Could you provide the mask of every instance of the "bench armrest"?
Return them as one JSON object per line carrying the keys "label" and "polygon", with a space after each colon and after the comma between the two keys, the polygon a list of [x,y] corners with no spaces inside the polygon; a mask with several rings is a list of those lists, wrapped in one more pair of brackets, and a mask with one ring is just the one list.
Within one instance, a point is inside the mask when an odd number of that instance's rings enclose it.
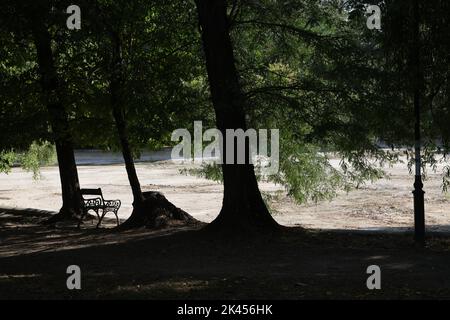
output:
{"label": "bench armrest", "polygon": [[83,199],[84,208],[97,208],[102,206],[102,199],[100,198],[92,198],[90,199]]}
{"label": "bench armrest", "polygon": [[119,200],[104,200],[104,205],[105,207],[119,209],[121,205],[121,201]]}

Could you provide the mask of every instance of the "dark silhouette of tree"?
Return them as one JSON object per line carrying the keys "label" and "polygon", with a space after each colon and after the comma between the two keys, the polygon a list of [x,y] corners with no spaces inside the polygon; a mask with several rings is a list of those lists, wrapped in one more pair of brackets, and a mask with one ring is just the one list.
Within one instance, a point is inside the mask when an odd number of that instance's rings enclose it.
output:
{"label": "dark silhouette of tree", "polygon": [[[246,101],[241,88],[234,60],[233,50],[229,32],[229,21],[227,15],[226,0],[196,0],[199,21],[212,100],[216,116],[216,123],[224,138],[224,146],[227,142],[225,133],[227,129],[241,129],[246,130],[246,123],[244,110]],[[225,230],[233,232],[245,232],[249,230],[255,230],[264,232],[268,230],[276,230],[278,225],[270,214],[261,196],[254,170],[254,166],[248,162],[248,156],[245,164],[222,164],[224,188],[224,195],[222,208],[218,216],[208,227],[213,230]],[[225,147],[221,156],[226,159]],[[249,152],[248,140],[246,142],[246,152]]]}
{"label": "dark silhouette of tree", "polygon": [[54,66],[50,35],[43,23],[36,22],[33,30],[33,38],[36,48],[38,59],[42,88],[45,98],[49,115],[50,124],[54,134],[62,191],[62,195],[63,205],[58,215],[51,218],[48,222],[53,222],[63,218],[71,218],[80,214],[82,201],[73,145],[66,112],[60,96],[61,92],[58,86],[58,77]]}
{"label": "dark silhouette of tree", "polygon": [[123,71],[124,65],[122,54],[122,47],[120,37],[118,33],[110,30],[112,49],[112,60],[110,84],[109,86],[112,111],[116,126],[127,173],[133,196],[133,206],[135,206],[144,200],[139,180],[136,171],[128,137],[127,126],[125,119],[123,107],[125,106],[122,98],[123,94],[120,89],[124,86]]}
{"label": "dark silhouette of tree", "polygon": [[[58,214],[49,219],[46,223],[53,223],[60,220],[71,219],[81,214],[82,204],[77,168],[75,160],[73,144],[71,131],[69,125],[67,112],[64,105],[63,93],[55,64],[55,60],[51,45],[52,37],[49,30],[51,22],[49,16],[51,8],[48,2],[42,2],[31,5],[21,1],[13,3],[8,3],[10,9],[15,15],[16,22],[12,22],[10,28],[20,28],[19,34],[31,36],[31,40],[35,45],[41,87],[42,99],[46,107],[48,114],[48,119],[52,132],[53,138],[56,148],[61,183],[62,195],[62,207]],[[25,31],[21,24],[27,27]]]}
{"label": "dark silhouette of tree", "polygon": [[[133,152],[129,137],[128,122],[126,116],[126,110],[130,108],[127,97],[130,93],[126,90],[129,81],[126,70],[128,66],[124,58],[124,43],[123,39],[125,26],[133,25],[134,19],[142,22],[148,12],[139,8],[136,4],[121,2],[103,3],[102,8],[97,2],[93,7],[91,20],[95,20],[92,24],[100,35],[99,41],[109,49],[110,54],[108,58],[110,62],[104,71],[107,75],[108,91],[110,107],[119,140],[120,148],[122,153],[129,182],[133,196],[133,211],[130,217],[121,225],[121,229],[133,228],[142,226],[153,227],[160,227],[166,224],[171,220],[179,220],[190,223],[195,220],[191,216],[168,201],[160,192],[142,192],[141,185],[136,170],[133,156]],[[124,13],[128,15],[117,21],[116,17]],[[140,3],[143,7],[147,8],[145,4]]]}

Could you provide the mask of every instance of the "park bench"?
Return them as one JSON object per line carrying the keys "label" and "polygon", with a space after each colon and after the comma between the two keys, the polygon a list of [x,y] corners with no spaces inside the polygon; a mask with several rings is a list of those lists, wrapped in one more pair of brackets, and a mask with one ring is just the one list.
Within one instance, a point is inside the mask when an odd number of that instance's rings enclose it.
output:
{"label": "park bench", "polygon": [[[118,211],[121,205],[121,200],[105,200],[102,193],[101,188],[97,189],[81,189],[81,193],[83,198],[83,211],[79,221],[78,226],[79,228],[83,219],[87,214],[91,210],[95,212],[99,220],[96,226],[97,229],[100,225],[105,215],[109,212],[113,213],[116,217],[117,225],[119,225]],[[101,209],[101,215],[99,212]],[[88,197],[84,196],[90,196]]]}

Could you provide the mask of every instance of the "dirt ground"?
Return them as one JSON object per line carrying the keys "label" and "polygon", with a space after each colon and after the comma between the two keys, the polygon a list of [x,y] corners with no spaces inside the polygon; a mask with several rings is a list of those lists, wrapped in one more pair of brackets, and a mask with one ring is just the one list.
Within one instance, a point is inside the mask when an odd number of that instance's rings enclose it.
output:
{"label": "dirt ground", "polygon": [[[276,221],[288,227],[279,235],[256,238],[222,239],[201,232],[202,226],[213,219],[220,208],[222,187],[218,184],[194,177],[180,175],[178,171],[183,166],[164,161],[138,163],[137,168],[144,190],[162,190],[168,199],[203,222],[196,226],[159,230],[144,229],[122,232],[113,231],[114,220],[108,218],[101,229],[95,229],[95,221],[86,221],[81,229],[75,228],[75,223],[64,223],[52,228],[38,224],[60,207],[58,172],[56,167],[43,168],[41,180],[32,182],[30,174],[16,168],[8,175],[1,175],[0,183],[0,233],[0,299],[98,299],[318,299],[450,299],[450,241],[447,196],[440,191],[440,176],[433,173],[425,184],[427,217],[429,236],[426,248],[414,246],[410,231],[412,220],[411,177],[404,166],[399,165],[389,169],[391,180],[384,179],[326,202],[298,206],[284,197],[273,205]],[[102,187],[106,198],[122,200],[121,218],[125,219],[131,212],[131,197],[123,166],[114,162],[101,164],[85,158],[79,170],[82,187]],[[82,290],[66,290],[66,270],[69,265],[79,265],[82,273]],[[368,290],[366,286],[368,265],[377,265],[381,267],[382,290]],[[263,184],[262,189],[268,192],[276,191],[278,186]]]}
{"label": "dirt ground", "polygon": [[[295,299],[450,299],[450,238],[441,236],[430,237],[426,248],[415,247],[409,234],[355,233],[306,231],[300,228],[288,228],[281,235],[256,238],[222,239],[206,234],[200,230],[201,226],[185,228],[154,231],[146,229],[123,232],[113,232],[109,229],[96,230],[88,224],[81,230],[69,225],[53,229],[36,224],[48,216],[48,212],[3,210],[0,214],[0,299],[118,299]],[[78,265],[81,270],[81,290],[66,290],[66,270],[69,265]],[[378,265],[381,269],[381,290],[368,290],[366,286],[368,265]],[[108,220],[106,227],[111,226],[113,222]]]}
{"label": "dirt ground", "polygon": [[[398,164],[391,168],[386,168],[390,179],[382,179],[374,183],[369,183],[357,190],[341,194],[331,201],[298,205],[288,198],[282,197],[270,205],[274,210],[274,217],[280,224],[288,226],[300,226],[310,229],[329,229],[374,230],[381,229],[400,232],[413,226],[413,210],[412,191],[413,177],[409,173],[405,164]],[[222,198],[222,185],[204,179],[179,174],[179,170],[186,166],[167,160],[169,154],[162,152],[143,155],[143,160],[161,160],[154,162],[141,162],[136,165],[139,177],[144,191],[161,191],[172,202],[202,222],[211,222],[220,210]],[[56,211],[61,207],[58,167],[47,167],[42,169],[42,178],[37,181],[32,181],[32,174],[15,167],[10,175],[0,174],[0,208],[37,208],[41,210]],[[77,153],[80,181],[82,188],[94,188],[101,187],[106,199],[120,199],[123,203],[119,213],[121,219],[126,219],[131,213],[132,197],[124,167],[118,154],[82,151]],[[450,197],[443,193],[441,187],[442,177],[439,171],[435,173],[430,171],[424,187],[426,206],[426,222],[428,230],[450,232]],[[274,192],[281,187],[263,182],[260,186],[264,192]]]}

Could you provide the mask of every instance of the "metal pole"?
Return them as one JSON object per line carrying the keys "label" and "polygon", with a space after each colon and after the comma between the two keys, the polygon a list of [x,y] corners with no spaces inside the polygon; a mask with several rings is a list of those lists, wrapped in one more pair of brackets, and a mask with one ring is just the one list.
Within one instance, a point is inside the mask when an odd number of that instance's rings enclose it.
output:
{"label": "metal pole", "polygon": [[415,133],[415,167],[416,171],[415,175],[414,190],[413,192],[414,196],[414,209],[415,241],[419,243],[424,243],[425,237],[425,219],[424,200],[424,196],[423,185],[421,175],[421,160],[420,153],[421,149],[420,138],[420,108],[418,95],[419,94],[415,93],[415,107],[414,107],[416,116]]}
{"label": "metal pole", "polygon": [[421,173],[421,145],[420,118],[421,88],[420,86],[421,82],[420,57],[419,28],[419,7],[418,0],[414,0],[414,45],[413,60],[415,69],[414,90],[414,103],[415,125],[415,178],[413,196],[414,194],[414,219],[415,231],[414,238],[417,243],[423,244],[425,240],[425,221],[424,198],[424,194]]}

